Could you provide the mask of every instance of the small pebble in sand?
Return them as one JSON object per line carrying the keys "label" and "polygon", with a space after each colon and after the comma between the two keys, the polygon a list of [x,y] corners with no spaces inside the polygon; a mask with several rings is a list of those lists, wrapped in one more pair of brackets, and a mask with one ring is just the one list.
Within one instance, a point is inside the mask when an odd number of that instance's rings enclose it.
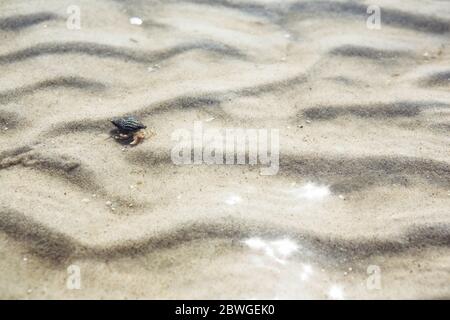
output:
{"label": "small pebble in sand", "polygon": [[4,127],[4,130],[7,131],[8,129],[8,127]]}
{"label": "small pebble in sand", "polygon": [[209,122],[214,120],[216,118],[212,117],[207,119],[206,118],[205,122]]}
{"label": "small pebble in sand", "polygon": [[133,204],[131,203],[127,205],[131,208],[132,206],[133,208]]}
{"label": "small pebble in sand", "polygon": [[112,202],[111,201],[107,201],[105,202],[106,206],[111,206],[112,204]]}
{"label": "small pebble in sand", "polygon": [[342,195],[337,196],[340,198],[338,199],[345,200],[345,197]]}
{"label": "small pebble in sand", "polygon": [[97,195],[96,194],[92,194],[92,197],[95,198],[96,198]]}
{"label": "small pebble in sand", "polygon": [[348,270],[351,271],[352,271],[352,267],[349,267]]}
{"label": "small pebble in sand", "polygon": [[28,289],[27,292],[28,294],[32,293],[33,290],[32,289]]}
{"label": "small pebble in sand", "polygon": [[344,276],[345,276],[349,273],[346,272],[344,272]]}
{"label": "small pebble in sand", "polygon": [[24,257],[23,260],[24,261],[26,262],[28,260],[27,257]]}
{"label": "small pebble in sand", "polygon": [[178,194],[177,199],[181,199],[181,197],[183,196],[179,195]]}
{"label": "small pebble in sand", "polygon": [[142,25],[143,21],[138,17],[131,17],[129,21],[130,21],[130,24],[135,25]]}
{"label": "small pebble in sand", "polygon": [[309,124],[312,122],[310,120],[306,120],[306,123]]}
{"label": "small pebble in sand", "polygon": [[82,200],[83,203],[88,203],[90,200],[86,198],[85,198],[83,199]]}
{"label": "small pebble in sand", "polygon": [[289,34],[285,34],[284,36],[285,38],[289,38],[292,36]]}

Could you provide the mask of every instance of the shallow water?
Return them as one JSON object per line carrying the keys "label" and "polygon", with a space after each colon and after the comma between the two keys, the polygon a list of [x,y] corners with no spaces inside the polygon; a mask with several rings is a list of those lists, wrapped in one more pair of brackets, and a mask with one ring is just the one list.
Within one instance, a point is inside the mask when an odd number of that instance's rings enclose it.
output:
{"label": "shallow water", "polygon": [[[449,48],[450,12],[446,2],[381,1],[381,30],[368,29],[365,2],[317,1],[79,1],[80,29],[68,27],[70,1],[14,1],[0,3],[0,72],[0,230],[0,298],[136,298],[349,299],[448,298],[450,294],[450,168],[448,127],[450,123]],[[273,175],[263,175],[266,165],[249,165],[250,149],[245,164],[175,164],[171,156],[175,142],[170,137],[181,129],[194,135],[198,122],[204,130],[265,129],[269,136],[276,130],[279,141],[279,170]],[[133,114],[156,133],[134,148],[110,138],[110,118]],[[71,288],[72,270],[79,270],[80,289]],[[192,155],[205,149],[194,144]]]}

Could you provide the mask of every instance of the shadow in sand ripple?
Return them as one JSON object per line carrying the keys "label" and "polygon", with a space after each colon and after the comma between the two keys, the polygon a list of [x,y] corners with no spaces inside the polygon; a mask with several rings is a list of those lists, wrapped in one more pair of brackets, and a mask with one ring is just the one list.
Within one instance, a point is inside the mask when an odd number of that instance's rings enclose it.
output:
{"label": "shadow in sand ripple", "polygon": [[256,3],[247,2],[243,2],[224,0],[217,0],[213,1],[209,0],[182,0],[179,2],[187,2],[204,5],[219,7],[223,7],[231,9],[235,9],[247,14],[265,17],[273,19],[277,18],[279,14],[278,10],[269,4],[265,5],[260,4]]}
{"label": "shadow in sand ripple", "polygon": [[[182,95],[174,98],[152,103],[137,109],[132,113],[138,117],[143,117],[171,112],[178,110],[207,108],[208,111],[215,112],[217,117],[230,118],[221,108],[222,101],[229,101],[240,97],[255,96],[288,90],[293,88],[297,85],[305,83],[307,78],[303,75],[297,75],[297,76],[258,85],[216,92],[202,93],[195,95]],[[42,135],[45,137],[52,137],[71,132],[80,132],[85,131],[98,132],[107,130],[110,126],[109,119],[104,118],[95,120],[91,119],[78,120],[56,124]],[[124,116],[129,115],[129,112],[127,112],[117,116]]]}
{"label": "shadow in sand ripple", "polygon": [[405,58],[412,57],[412,54],[406,51],[394,50],[389,50],[379,49],[361,46],[351,45],[346,45],[333,48],[328,54],[356,58],[362,58],[369,59],[377,61],[381,60],[384,61],[390,59],[390,60],[397,59],[402,59],[403,62]]}
{"label": "shadow in sand ripple", "polygon": [[446,163],[427,159],[400,157],[395,157],[331,158],[305,157],[285,156],[280,159],[280,173],[286,175],[300,176],[303,178],[308,178],[318,182],[330,185],[333,192],[340,193],[347,193],[379,185],[390,185],[395,184],[408,186],[416,183],[416,179],[423,181],[441,188],[446,189],[450,187],[450,165]]}
{"label": "shadow in sand ripple", "polygon": [[436,72],[423,78],[419,82],[420,85],[426,87],[446,87],[450,88],[450,70],[448,70],[449,71]]}
{"label": "shadow in sand ripple", "polygon": [[32,219],[17,211],[2,207],[0,207],[0,231],[6,234],[17,241],[25,243],[30,252],[39,256],[49,261],[49,262],[60,263],[65,261],[76,251],[76,245],[73,239],[59,232],[52,230],[40,223]]}
{"label": "shadow in sand ripple", "polygon": [[19,165],[50,173],[58,177],[64,181],[72,183],[86,190],[90,190],[100,194],[105,193],[103,188],[96,182],[94,173],[87,169],[82,167],[80,161],[64,155],[44,155],[37,152],[33,151],[31,147],[23,147],[7,152],[2,153],[0,160],[0,170]]}
{"label": "shadow in sand ripple", "polygon": [[162,61],[186,52],[193,50],[203,50],[217,54],[226,57],[244,59],[245,56],[239,50],[224,44],[210,41],[199,41],[190,43],[180,44],[174,47],[156,51],[148,52],[142,52],[123,47],[116,47],[102,44],[86,42],[43,43],[31,47],[6,54],[0,56],[0,64],[7,64],[14,63],[40,56],[51,55],[76,54],[93,56],[101,58],[111,58],[140,63],[158,63]]}
{"label": "shadow in sand ripple", "polygon": [[227,217],[227,221],[223,220],[215,223],[188,223],[181,227],[175,228],[158,236],[136,241],[125,241],[121,244],[107,248],[87,248],[83,250],[89,258],[108,259],[120,258],[126,256],[137,257],[148,252],[174,247],[183,243],[198,240],[220,239],[241,240],[246,238],[257,237],[271,238],[286,237],[315,253],[318,259],[344,259],[361,258],[379,254],[396,253],[425,246],[448,246],[450,242],[450,229],[448,224],[439,224],[409,227],[404,233],[400,234],[398,240],[368,239],[359,239],[349,240],[312,233],[308,231],[291,229],[254,221],[247,221]]}
{"label": "shadow in sand ripple", "polygon": [[4,111],[0,110],[0,132],[1,130],[5,131],[5,127],[7,131],[11,130],[16,129],[22,125],[24,124],[24,122],[16,113]]}
{"label": "shadow in sand ripple", "polygon": [[19,15],[11,16],[3,18],[0,18],[0,30],[11,31],[18,31],[31,26],[44,22],[58,19],[58,16],[50,12],[41,12],[25,15]]}
{"label": "shadow in sand ripple", "polygon": [[[396,156],[392,157],[383,156],[375,157],[363,157],[359,158],[343,157],[330,158],[309,156],[302,157],[291,155],[282,155],[280,159],[280,174],[295,177],[316,181],[321,184],[330,185],[332,191],[336,193],[349,193],[376,186],[394,184],[408,186],[423,182],[445,189],[450,187],[450,165],[446,163],[427,159],[403,157]],[[137,150],[127,156],[127,160],[134,165],[149,167],[157,165],[173,166],[169,153],[161,150],[151,151],[141,151]]]}
{"label": "shadow in sand ripple", "polygon": [[69,259],[81,259],[104,260],[119,259],[125,257],[138,257],[153,251],[168,249],[190,241],[218,239],[241,240],[251,237],[262,237],[269,238],[287,237],[310,251],[318,259],[324,259],[329,263],[330,259],[345,260],[358,259],[378,254],[397,253],[408,250],[428,246],[450,246],[450,229],[448,224],[421,225],[410,227],[395,240],[371,239],[359,239],[349,240],[332,237],[293,228],[279,227],[260,222],[229,218],[214,222],[209,222],[196,223],[188,222],[156,235],[136,240],[123,240],[111,246],[96,246],[84,245],[72,237],[44,225],[20,212],[4,207],[0,207],[0,231],[23,244],[34,254],[50,262],[62,265]]}
{"label": "shadow in sand ripple", "polygon": [[99,82],[86,79],[79,77],[60,77],[56,78],[42,81],[29,85],[16,88],[6,91],[0,92],[0,102],[6,102],[11,100],[20,98],[24,96],[32,94],[40,90],[60,88],[78,89],[88,91],[98,91],[103,90],[107,87],[105,85]]}
{"label": "shadow in sand ripple", "polygon": [[[368,16],[367,11],[368,5],[351,2],[314,1],[293,3],[288,10],[289,14],[294,13],[300,14],[306,17],[317,16],[329,18],[340,16],[351,16],[358,18],[365,22]],[[382,13],[383,24],[412,30],[437,34],[442,34],[450,31],[450,21],[441,18],[412,13],[384,7],[383,6]]]}
{"label": "shadow in sand ripple", "polygon": [[400,101],[401,102],[371,104],[367,105],[353,105],[331,106],[319,106],[306,109],[301,112],[301,115],[306,118],[313,120],[332,120],[339,117],[348,116],[371,119],[383,119],[388,120],[394,118],[406,117],[406,118],[418,116],[423,110],[434,108],[448,108],[450,105],[438,102],[414,102]]}

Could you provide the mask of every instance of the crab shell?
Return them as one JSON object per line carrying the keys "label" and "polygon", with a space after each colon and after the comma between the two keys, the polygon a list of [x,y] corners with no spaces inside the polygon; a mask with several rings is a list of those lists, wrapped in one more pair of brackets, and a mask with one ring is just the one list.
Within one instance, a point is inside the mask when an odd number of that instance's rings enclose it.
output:
{"label": "crab shell", "polygon": [[141,123],[133,117],[129,117],[119,118],[111,120],[111,123],[116,126],[119,131],[120,132],[125,133],[129,133],[138,131],[147,127]]}

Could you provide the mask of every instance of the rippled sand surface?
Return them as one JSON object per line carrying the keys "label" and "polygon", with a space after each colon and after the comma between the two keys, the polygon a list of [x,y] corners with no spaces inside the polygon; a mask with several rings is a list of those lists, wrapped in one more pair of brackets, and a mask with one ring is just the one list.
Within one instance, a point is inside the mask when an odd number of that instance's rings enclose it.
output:
{"label": "rippled sand surface", "polygon": [[[376,1],[381,8],[381,31],[366,28],[368,1],[193,1],[75,1],[81,11],[81,31],[66,28],[67,9],[74,1],[13,0],[0,2],[0,260],[0,298],[48,298],[188,298],[347,299],[450,298],[450,4],[446,1]],[[191,130],[196,120],[211,128],[271,128],[280,129],[280,169],[278,175],[262,176],[258,167],[243,165],[174,165],[171,160],[171,133],[180,128]],[[158,135],[131,149],[109,138],[110,117],[134,114]],[[73,291],[67,287],[69,265],[80,267],[82,288]],[[142,18],[142,25],[130,24],[131,16]]]}

